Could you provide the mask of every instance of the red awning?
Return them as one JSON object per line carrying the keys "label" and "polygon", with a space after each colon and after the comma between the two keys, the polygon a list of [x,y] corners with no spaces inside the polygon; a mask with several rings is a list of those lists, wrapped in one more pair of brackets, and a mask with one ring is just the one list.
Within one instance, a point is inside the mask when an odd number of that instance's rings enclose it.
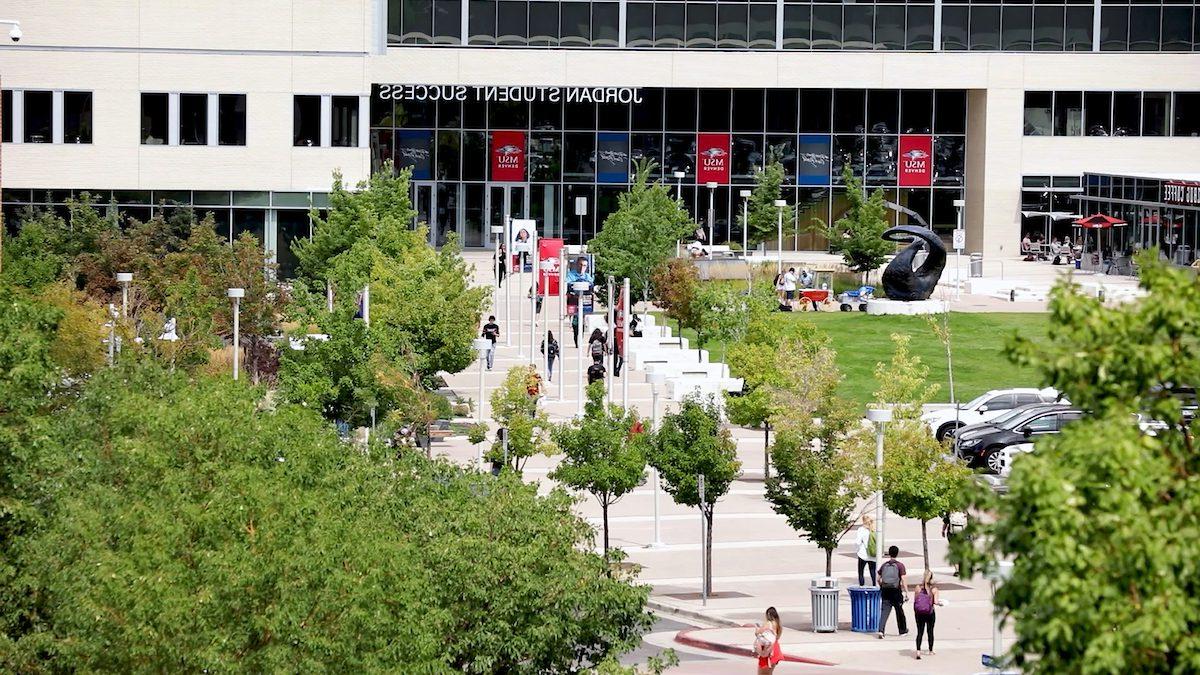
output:
{"label": "red awning", "polygon": [[1099,213],[1073,221],[1075,224],[1081,227],[1089,229],[1102,229],[1126,224],[1126,221],[1103,214]]}

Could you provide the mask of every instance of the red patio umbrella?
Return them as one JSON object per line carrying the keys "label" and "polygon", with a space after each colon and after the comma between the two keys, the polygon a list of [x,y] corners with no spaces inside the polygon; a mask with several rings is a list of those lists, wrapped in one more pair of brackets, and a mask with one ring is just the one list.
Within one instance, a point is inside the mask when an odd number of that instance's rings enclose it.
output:
{"label": "red patio umbrella", "polygon": [[[1091,215],[1073,221],[1078,226],[1087,229],[1107,229],[1116,226],[1122,226],[1127,224],[1126,221],[1100,213]],[[1103,259],[1102,242],[1097,234],[1098,252],[1100,264],[1103,264]],[[1086,244],[1083,249],[1086,250]]]}

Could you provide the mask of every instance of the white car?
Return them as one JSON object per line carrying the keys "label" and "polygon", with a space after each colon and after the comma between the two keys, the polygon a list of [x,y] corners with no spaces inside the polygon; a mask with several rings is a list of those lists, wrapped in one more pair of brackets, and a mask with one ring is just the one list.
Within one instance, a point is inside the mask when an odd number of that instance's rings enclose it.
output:
{"label": "white car", "polygon": [[956,409],[953,405],[933,410],[922,415],[921,419],[928,425],[938,441],[942,441],[959,427],[989,421],[1015,408],[1029,404],[1040,403],[1052,403],[1058,401],[1059,395],[1055,389],[1014,388],[1010,389],[991,390],[960,406]]}
{"label": "white car", "polygon": [[1010,475],[1014,459],[1020,455],[1030,453],[1034,451],[1034,443],[1022,443],[1004,447],[998,452],[999,470],[999,475],[1005,479]]}

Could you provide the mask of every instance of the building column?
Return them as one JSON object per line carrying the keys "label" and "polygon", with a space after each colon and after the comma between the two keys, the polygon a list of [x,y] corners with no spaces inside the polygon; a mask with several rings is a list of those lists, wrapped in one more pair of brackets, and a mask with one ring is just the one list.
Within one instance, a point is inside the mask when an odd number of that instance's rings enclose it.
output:
{"label": "building column", "polygon": [[[1018,256],[1020,243],[1021,149],[1024,91],[1019,88],[993,88],[984,90],[968,90],[968,109],[965,168],[966,193],[965,222],[968,252],[982,252],[986,259]],[[985,271],[991,275],[994,270],[989,265]]]}

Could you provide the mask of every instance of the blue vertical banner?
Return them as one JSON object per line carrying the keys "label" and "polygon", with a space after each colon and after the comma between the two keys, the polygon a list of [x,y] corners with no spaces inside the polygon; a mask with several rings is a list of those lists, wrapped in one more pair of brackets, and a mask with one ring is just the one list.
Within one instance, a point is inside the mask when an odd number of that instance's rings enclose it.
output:
{"label": "blue vertical banner", "polygon": [[629,183],[630,168],[629,153],[629,133],[614,133],[600,132],[597,137],[596,173],[598,183]]}
{"label": "blue vertical banner", "polygon": [[831,155],[831,135],[825,134],[800,134],[798,138],[797,153],[797,185],[824,186],[830,185]]}
{"label": "blue vertical banner", "polygon": [[397,169],[412,167],[412,180],[432,180],[433,131],[409,130],[397,130],[396,135],[395,163]]}

